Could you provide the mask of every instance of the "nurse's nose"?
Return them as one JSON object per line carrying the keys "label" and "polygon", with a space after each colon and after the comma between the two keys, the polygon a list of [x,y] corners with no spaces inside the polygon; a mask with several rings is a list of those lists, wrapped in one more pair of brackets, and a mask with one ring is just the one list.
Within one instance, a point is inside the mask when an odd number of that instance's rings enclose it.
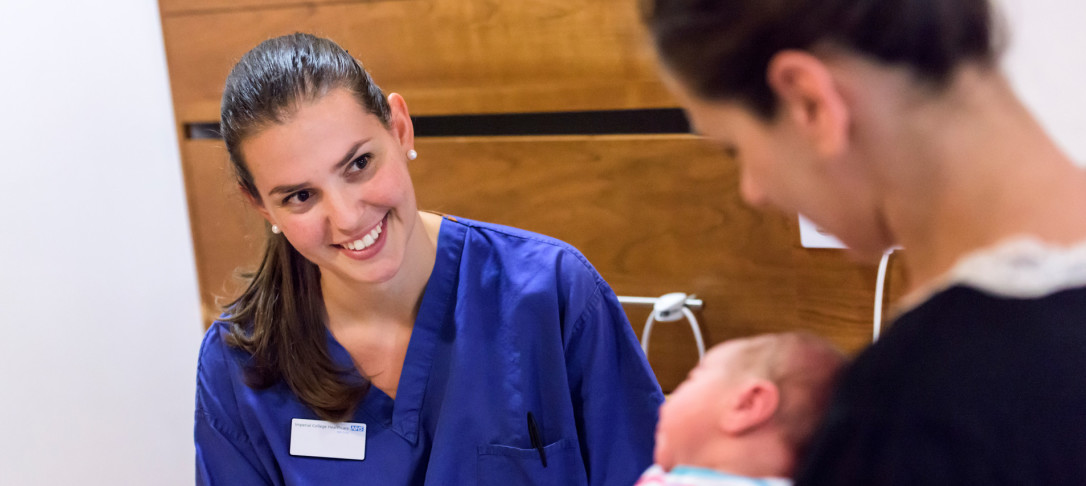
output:
{"label": "nurse's nose", "polygon": [[330,224],[338,231],[346,235],[351,235],[359,230],[359,225],[362,224],[362,216],[365,211],[365,204],[358,198],[353,195],[348,191],[336,191],[329,192],[325,200],[327,206],[326,213]]}

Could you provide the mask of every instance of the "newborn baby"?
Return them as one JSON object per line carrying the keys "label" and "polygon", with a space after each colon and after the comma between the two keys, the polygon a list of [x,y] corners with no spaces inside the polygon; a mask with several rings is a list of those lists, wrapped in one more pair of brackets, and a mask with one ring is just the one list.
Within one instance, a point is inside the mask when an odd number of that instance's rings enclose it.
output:
{"label": "newborn baby", "polygon": [[655,464],[642,475],[636,485],[788,485],[796,460],[801,454],[825,411],[835,376],[846,360],[844,355],[827,341],[812,334],[789,332],[729,340],[713,347],[660,408],[660,420],[656,428]]}

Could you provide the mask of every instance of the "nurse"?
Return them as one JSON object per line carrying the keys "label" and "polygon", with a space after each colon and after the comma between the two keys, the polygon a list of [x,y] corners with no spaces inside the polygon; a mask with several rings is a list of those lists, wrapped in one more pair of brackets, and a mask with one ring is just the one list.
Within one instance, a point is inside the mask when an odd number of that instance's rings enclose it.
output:
{"label": "nurse", "polygon": [[859,256],[876,257],[896,243],[903,246],[912,287],[888,333],[860,355],[843,378],[827,418],[797,479],[800,485],[1086,484],[1086,175],[1061,152],[1013,92],[999,68],[993,8],[986,0],[645,0],[643,10],[670,83],[697,130],[737,160],[741,168],[741,194],[748,202],[806,215],[841,238]]}
{"label": "nurse", "polygon": [[268,222],[270,231],[264,259],[246,291],[206,333],[199,360],[195,434],[198,484],[258,485],[357,484],[392,485],[512,484],[629,485],[651,461],[654,425],[662,394],[611,289],[577,250],[559,241],[521,230],[418,211],[407,165],[415,156],[412,125],[404,99],[395,93],[385,97],[358,62],[333,42],[302,33],[265,41],[241,58],[228,78],[223,97],[221,128],[243,192]]}

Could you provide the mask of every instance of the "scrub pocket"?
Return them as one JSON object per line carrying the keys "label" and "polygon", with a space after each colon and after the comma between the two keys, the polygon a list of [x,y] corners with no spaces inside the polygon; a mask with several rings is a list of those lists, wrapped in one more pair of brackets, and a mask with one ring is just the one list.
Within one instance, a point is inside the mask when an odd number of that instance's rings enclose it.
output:
{"label": "scrub pocket", "polygon": [[553,485],[574,486],[587,485],[587,476],[577,442],[572,439],[562,439],[544,447],[547,460],[547,468],[543,467],[539,451],[534,448],[526,449],[497,445],[478,446],[478,464],[477,477],[479,486],[532,485],[536,486]]}

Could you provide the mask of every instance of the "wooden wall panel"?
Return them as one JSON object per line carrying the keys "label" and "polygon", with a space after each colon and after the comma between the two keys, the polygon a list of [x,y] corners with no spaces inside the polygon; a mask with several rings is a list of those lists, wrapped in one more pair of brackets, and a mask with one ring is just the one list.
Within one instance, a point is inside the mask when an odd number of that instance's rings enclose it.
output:
{"label": "wooden wall panel", "polygon": [[[554,137],[426,139],[418,140],[419,159],[411,163],[420,207],[516,226],[554,236],[579,247],[619,295],[656,296],[675,291],[696,294],[706,302],[699,315],[708,346],[736,336],[804,328],[830,338],[847,351],[856,351],[870,342],[876,266],[854,264],[839,250],[810,250],[800,247],[796,218],[749,209],[739,199],[737,166],[693,136]],[[696,348],[687,324],[680,322],[654,326],[649,359],[666,391],[677,385],[696,362]],[[645,308],[627,307],[628,314],[639,336],[648,313]],[[897,263],[890,277],[900,283],[904,277]],[[897,297],[905,288],[894,284],[889,289]]]}
{"label": "wooden wall panel", "polygon": [[403,93],[414,114],[451,114],[616,109],[674,106],[658,77],[651,50],[643,38],[633,1],[623,0],[572,1],[564,0],[473,1],[451,0],[399,0],[321,4],[193,14],[163,14],[163,25],[177,117],[182,122],[217,121],[222,85],[231,67],[243,53],[267,38],[302,30],[333,38],[365,63],[385,90]]}
{"label": "wooden wall panel", "polygon": [[234,298],[242,288],[237,272],[241,269],[255,269],[264,245],[264,221],[247,203],[235,182],[224,145],[220,140],[190,140],[182,142],[182,165],[187,192],[204,321],[207,326],[221,313],[221,306]]}
{"label": "wooden wall panel", "polygon": [[305,7],[328,4],[357,3],[380,1],[398,1],[396,0],[159,0],[160,11],[163,16],[190,15],[199,15],[229,11],[248,11],[260,9],[277,8]]}
{"label": "wooden wall panel", "polygon": [[[677,291],[698,295],[706,304],[697,314],[708,346],[736,336],[804,328],[829,338],[848,351],[858,350],[870,341],[876,269],[874,265],[856,265],[842,251],[801,249],[795,218],[749,209],[739,199],[736,165],[693,136],[662,136],[451,138],[421,138],[416,142],[420,157],[410,164],[420,208],[519,227],[563,239],[580,249],[620,295],[655,296]],[[184,143],[185,169],[190,198],[202,293],[207,318],[218,314],[217,303],[234,296],[237,268],[255,267],[264,235],[264,224],[238,193],[227,166],[227,156],[220,141],[188,141]],[[680,322],[655,325],[648,358],[665,390],[673,389],[696,362],[696,348],[687,324]],[[894,263],[889,292],[894,299],[905,290],[899,260]],[[639,336],[649,310],[631,305],[626,311]]]}
{"label": "wooden wall panel", "polygon": [[[692,135],[594,137],[420,138],[417,147],[421,156],[412,165],[420,207],[524,228],[560,238],[580,248],[620,295],[655,296],[676,290],[698,295],[706,304],[698,314],[709,346],[735,336],[804,328],[826,336],[851,352],[870,341],[876,267],[851,263],[842,251],[801,249],[796,218],[752,210],[739,202],[736,166]],[[222,84],[231,66],[247,50],[266,38],[303,30],[333,38],[366,63],[384,89],[403,93],[415,115],[635,109],[676,106],[660,81],[635,12],[636,2],[625,0],[479,0],[159,0],[178,124],[217,121]],[[221,140],[182,140],[181,149],[205,318],[209,322],[238,291],[237,269],[255,267],[264,238],[264,223],[237,192]],[[656,325],[649,358],[665,391],[674,388],[697,360],[694,342],[685,322]],[[894,257],[887,301],[900,297],[906,287],[901,260]],[[636,333],[640,333],[649,309],[626,307]]]}

